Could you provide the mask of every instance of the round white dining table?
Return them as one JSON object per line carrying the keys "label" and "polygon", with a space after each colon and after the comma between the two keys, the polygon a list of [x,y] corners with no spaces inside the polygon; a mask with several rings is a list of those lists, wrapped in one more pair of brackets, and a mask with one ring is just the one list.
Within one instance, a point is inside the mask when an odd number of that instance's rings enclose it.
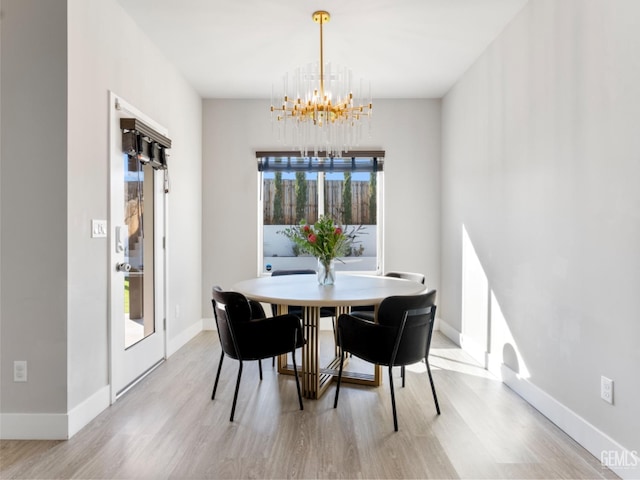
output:
{"label": "round white dining table", "polygon": [[[326,286],[319,285],[315,275],[311,274],[298,275],[268,276],[244,280],[233,285],[232,289],[241,293],[251,300],[278,305],[278,314],[288,313],[288,306],[303,306],[303,327],[306,343],[302,349],[301,375],[303,395],[307,398],[316,399],[322,395],[337,374],[340,360],[338,355],[324,368],[320,366],[319,345],[320,308],[333,306],[336,310],[336,322],[342,313],[348,313],[352,306],[372,305],[376,308],[384,298],[391,296],[420,294],[426,291],[425,286],[417,282],[393,277],[346,274],[338,274],[334,285]],[[343,382],[347,382],[378,386],[381,382],[381,366],[375,366],[374,375],[355,372],[343,372]],[[278,367],[279,373],[293,373],[291,366],[287,364],[287,355],[279,356]]]}

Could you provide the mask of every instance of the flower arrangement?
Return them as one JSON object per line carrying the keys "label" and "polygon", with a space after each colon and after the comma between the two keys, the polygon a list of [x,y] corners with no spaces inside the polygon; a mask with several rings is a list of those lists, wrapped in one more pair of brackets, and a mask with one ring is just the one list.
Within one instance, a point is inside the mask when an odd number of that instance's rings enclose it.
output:
{"label": "flower arrangement", "polygon": [[[356,238],[357,234],[362,227],[352,227],[348,232],[340,226],[335,224],[331,218],[326,216],[321,216],[315,224],[308,224],[306,220],[302,220],[299,225],[293,226],[278,232],[284,235],[294,242],[299,249],[316,257],[324,270],[324,275],[333,275],[333,270],[330,265],[333,260],[350,252],[352,244],[356,242]],[[332,279],[320,283],[332,283]]]}

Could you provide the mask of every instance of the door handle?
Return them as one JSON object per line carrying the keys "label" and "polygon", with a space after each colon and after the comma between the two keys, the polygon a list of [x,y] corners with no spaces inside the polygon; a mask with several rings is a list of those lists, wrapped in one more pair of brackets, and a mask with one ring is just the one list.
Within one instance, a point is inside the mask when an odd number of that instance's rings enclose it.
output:
{"label": "door handle", "polygon": [[117,226],[115,231],[116,235],[115,249],[117,253],[124,252],[125,248],[125,228],[128,232],[128,228],[125,224],[125,226]]}
{"label": "door handle", "polygon": [[123,262],[116,264],[116,271],[121,272],[129,272],[131,269],[131,265],[127,263]]}

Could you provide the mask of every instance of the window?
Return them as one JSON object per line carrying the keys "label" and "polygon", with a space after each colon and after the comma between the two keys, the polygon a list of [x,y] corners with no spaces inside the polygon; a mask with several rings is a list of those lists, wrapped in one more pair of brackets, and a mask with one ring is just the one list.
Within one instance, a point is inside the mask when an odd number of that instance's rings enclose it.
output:
{"label": "window", "polygon": [[382,270],[381,250],[381,207],[384,152],[348,152],[349,157],[337,158],[309,157],[295,157],[289,152],[257,152],[260,192],[259,225],[262,235],[259,270],[263,274],[273,270],[316,268],[316,259],[298,249],[292,241],[278,232],[303,220],[314,224],[321,215],[332,217],[335,223],[344,227],[361,226],[356,241],[348,254],[336,261],[336,270],[374,273]]}

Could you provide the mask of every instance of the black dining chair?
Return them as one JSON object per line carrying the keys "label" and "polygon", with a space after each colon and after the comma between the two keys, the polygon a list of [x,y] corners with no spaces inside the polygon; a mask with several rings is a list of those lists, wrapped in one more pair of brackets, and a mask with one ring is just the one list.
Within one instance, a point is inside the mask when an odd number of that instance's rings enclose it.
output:
{"label": "black dining chair", "polygon": [[348,314],[341,314],[338,320],[338,338],[340,353],[340,365],[333,408],[337,408],[342,376],[345,353],[350,353],[354,356],[371,363],[388,366],[394,426],[395,431],[398,431],[398,426],[392,370],[392,366],[403,366],[419,362],[424,358],[428,374],[437,414],[441,413],[428,360],[436,309],[436,291],[432,290],[423,294],[404,296],[393,296],[385,298],[381,303],[378,310],[377,323]]}
{"label": "black dining chair", "polygon": [[240,361],[232,406],[230,421],[233,421],[238,395],[244,361],[257,360],[259,365],[261,381],[262,377],[261,360],[290,352],[293,358],[293,368],[297,390],[300,409],[303,410],[303,406],[300,385],[295,358],[295,350],[303,346],[304,342],[301,322],[298,316],[289,314],[272,317],[266,317],[261,305],[257,302],[250,301],[241,293],[224,291],[216,285],[212,290],[212,302],[216,324],[222,350],[216,376],[211,399],[215,399],[216,392],[223,362],[225,355]]}
{"label": "black dining chair", "polygon": [[[420,273],[401,271],[389,271],[383,276],[387,277],[396,278],[413,281],[425,285],[425,275]],[[373,321],[375,320],[375,306],[353,306],[350,313],[354,316],[368,320]],[[402,365],[401,370],[402,386],[405,387],[405,367]]]}
{"label": "black dining chair", "polygon": [[[398,278],[417,282],[425,285],[425,275],[420,273],[399,271],[389,271],[383,275],[386,277]],[[351,308],[351,314],[368,320],[374,320],[374,306],[370,305],[364,306],[355,306]]]}
{"label": "black dining chair", "polygon": [[[274,270],[271,274],[272,277],[289,275],[316,274],[316,271],[312,269],[289,269],[285,270]],[[320,311],[320,317],[332,317],[332,325],[335,314],[335,308],[329,307],[322,307]],[[288,314],[294,314],[302,318],[303,308],[300,306],[288,306]],[[277,316],[277,305],[273,304],[271,306],[273,316]]]}
{"label": "black dining chair", "polygon": [[[316,271],[312,269],[286,269],[281,270],[273,270],[270,275],[273,277],[291,275],[316,274]],[[288,313],[298,315],[296,316],[302,317],[302,306],[288,306]],[[277,315],[277,304],[271,304],[272,315],[275,316]]]}
{"label": "black dining chair", "polygon": [[[274,277],[279,276],[311,274],[315,275],[316,271],[312,269],[287,269],[285,270],[276,270],[272,271],[271,276]],[[332,322],[332,328],[335,339],[336,334],[335,325],[335,320],[336,312],[335,307],[321,307],[320,312],[320,317],[330,317]],[[288,313],[296,315],[301,318],[303,318],[303,306],[288,306]],[[277,305],[271,304],[272,315],[277,316]],[[271,362],[275,366],[275,357]]]}

